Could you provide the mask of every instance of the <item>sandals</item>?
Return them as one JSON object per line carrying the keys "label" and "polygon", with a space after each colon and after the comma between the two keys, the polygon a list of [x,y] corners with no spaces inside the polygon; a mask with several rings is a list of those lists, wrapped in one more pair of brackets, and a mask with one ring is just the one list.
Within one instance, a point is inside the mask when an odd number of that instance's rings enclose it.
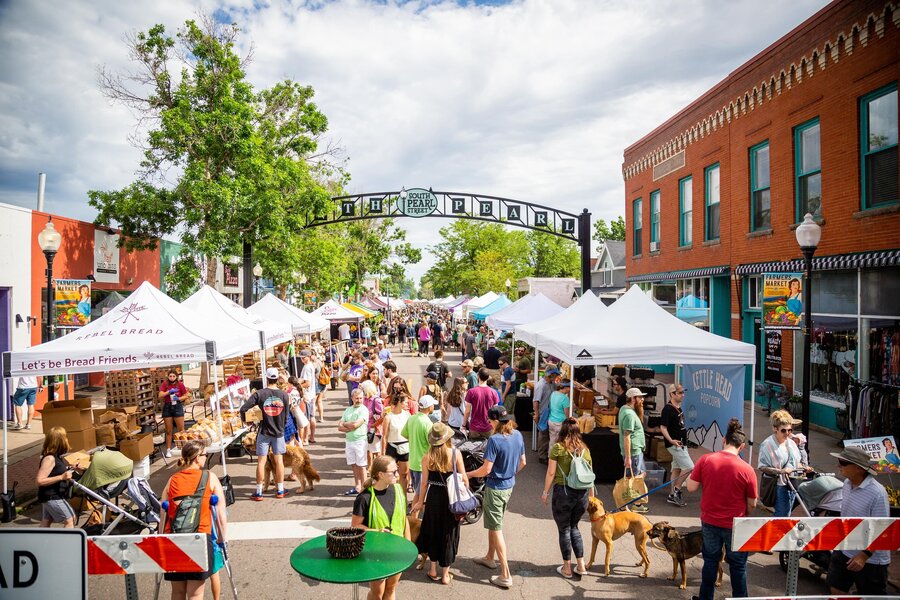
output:
{"label": "sandals", "polygon": [[442,577],[438,575],[434,575],[434,576],[429,573],[426,573],[426,576],[431,580],[435,582],[438,582],[442,580]]}
{"label": "sandals", "polygon": [[571,574],[566,574],[563,569],[563,568],[562,564],[556,568],[556,572],[562,577],[568,579],[570,579],[574,576],[570,573]]}

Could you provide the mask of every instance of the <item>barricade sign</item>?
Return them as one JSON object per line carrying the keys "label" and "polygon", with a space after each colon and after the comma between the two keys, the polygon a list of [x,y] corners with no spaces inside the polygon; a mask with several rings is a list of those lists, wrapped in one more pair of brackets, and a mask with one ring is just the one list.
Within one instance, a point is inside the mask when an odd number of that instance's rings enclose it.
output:
{"label": "barricade sign", "polygon": [[185,573],[207,571],[209,566],[208,543],[206,534],[187,533],[183,534],[113,536],[90,537],[87,541],[88,567],[87,572],[91,575],[130,575],[142,573],[161,573],[174,572]]}
{"label": "barricade sign", "polygon": [[900,519],[872,517],[862,518],[809,517],[804,518],[740,518],[734,520],[732,547],[740,551],[802,551],[825,550],[880,550],[895,551],[900,549]]}
{"label": "barricade sign", "polygon": [[19,600],[45,600],[49,598],[64,598],[68,600],[87,600],[87,565],[85,532],[80,529],[16,528],[1,528],[0,533],[0,598],[15,598]]}
{"label": "barricade sign", "polygon": [[[744,598],[740,600],[884,600],[885,596],[879,596],[839,595],[831,595],[829,596],[780,596],[754,597]],[[728,600],[738,600],[734,598],[728,598]]]}

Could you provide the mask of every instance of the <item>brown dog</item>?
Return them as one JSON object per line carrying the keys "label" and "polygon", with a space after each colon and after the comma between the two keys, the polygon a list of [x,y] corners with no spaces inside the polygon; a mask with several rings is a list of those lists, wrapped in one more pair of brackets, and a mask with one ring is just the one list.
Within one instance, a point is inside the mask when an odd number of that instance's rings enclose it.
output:
{"label": "brown dog", "polygon": [[600,541],[606,545],[605,566],[605,577],[610,575],[610,561],[613,542],[630,532],[634,537],[636,548],[641,557],[641,561],[634,566],[645,566],[640,577],[647,577],[650,564],[649,557],[646,550],[647,534],[652,527],[650,523],[643,515],[628,511],[622,511],[611,513],[606,513],[602,501],[595,497],[590,497],[587,510],[591,521],[592,547],[590,560],[586,566],[588,570],[593,565],[597,548]]}
{"label": "brown dog", "polygon": [[[648,534],[652,544],[659,549],[667,551],[673,559],[673,572],[671,577],[666,578],[672,582],[676,579],[679,566],[681,570],[681,578],[680,589],[686,589],[687,579],[685,561],[702,553],[702,531],[696,531],[685,533],[680,533],[671,526],[666,521],[655,523]],[[718,575],[715,585],[717,587],[721,586],[723,575],[721,558],[718,565]],[[656,542],[656,538],[662,541],[664,548],[659,547]]]}
{"label": "brown dog", "polygon": [[[283,456],[283,463],[285,471],[290,467],[292,474],[297,476],[300,485],[297,491],[301,493],[314,489],[314,482],[320,482],[321,478],[317,471],[312,465],[309,455],[305,449],[299,446],[287,445],[286,452]],[[275,463],[273,454],[271,449],[265,464],[264,481],[264,492],[269,491],[270,483],[274,483]],[[256,434],[252,432],[246,435],[242,441],[244,447],[250,454],[255,454],[256,448]]]}

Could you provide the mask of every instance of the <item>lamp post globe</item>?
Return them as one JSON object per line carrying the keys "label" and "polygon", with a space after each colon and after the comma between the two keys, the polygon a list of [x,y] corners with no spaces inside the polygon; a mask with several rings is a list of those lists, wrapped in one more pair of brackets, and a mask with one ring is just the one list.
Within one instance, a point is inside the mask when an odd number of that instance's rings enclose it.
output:
{"label": "lamp post globe", "polygon": [[257,262],[253,268],[252,272],[254,276],[254,285],[255,289],[254,298],[255,301],[259,299],[259,280],[262,275],[263,271],[261,265]]}
{"label": "lamp post globe", "polygon": [[[803,330],[802,399],[802,432],[809,441],[810,400],[810,378],[812,318],[811,314],[812,262],[813,256],[821,239],[822,230],[811,214],[807,213],[795,232],[796,239],[804,257],[805,283],[803,290],[803,305],[804,309]],[[807,442],[807,451],[810,455],[810,449]]]}

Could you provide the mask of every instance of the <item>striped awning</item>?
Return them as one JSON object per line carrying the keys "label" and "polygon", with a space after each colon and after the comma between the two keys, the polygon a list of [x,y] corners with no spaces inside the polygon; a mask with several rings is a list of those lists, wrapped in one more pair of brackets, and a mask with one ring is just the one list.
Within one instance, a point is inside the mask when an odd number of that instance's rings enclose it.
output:
{"label": "striped awning", "polygon": [[[812,265],[814,270],[818,271],[841,270],[865,268],[900,266],[900,249],[893,250],[874,251],[850,254],[817,257],[813,257]],[[765,262],[738,265],[735,269],[735,274],[740,275],[785,272],[798,272],[804,270],[803,260],[799,258],[789,261]]]}
{"label": "striped awning", "polygon": [[685,279],[714,276],[726,274],[729,272],[729,266],[725,265],[723,266],[709,267],[696,269],[636,275],[627,277],[627,280],[632,283],[652,281],[659,281]]}

